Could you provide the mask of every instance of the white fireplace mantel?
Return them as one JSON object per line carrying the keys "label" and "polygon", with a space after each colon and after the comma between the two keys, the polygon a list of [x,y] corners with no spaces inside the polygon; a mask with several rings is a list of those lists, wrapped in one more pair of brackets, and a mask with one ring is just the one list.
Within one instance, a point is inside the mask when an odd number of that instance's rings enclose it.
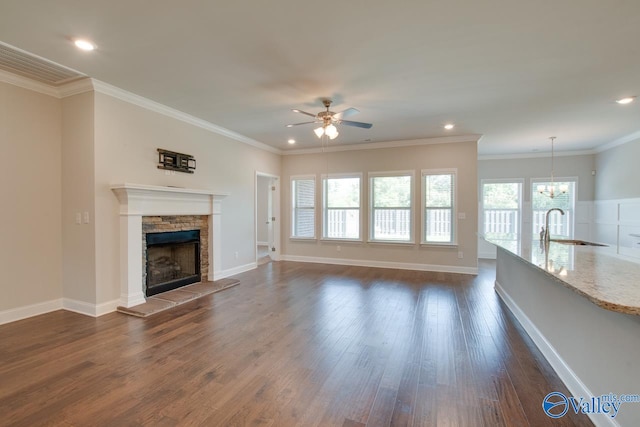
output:
{"label": "white fireplace mantel", "polygon": [[213,280],[220,266],[221,255],[221,200],[231,193],[207,190],[157,186],[125,183],[111,186],[120,204],[120,267],[121,289],[121,305],[125,307],[131,307],[145,302],[142,280],[142,272],[144,267],[142,263],[142,216],[179,215],[209,215],[209,257],[214,267],[209,269],[209,280]]}
{"label": "white fireplace mantel", "polygon": [[208,190],[133,184],[125,183],[111,187],[120,202],[120,215],[211,215],[216,202],[229,195],[229,193],[219,192]]}

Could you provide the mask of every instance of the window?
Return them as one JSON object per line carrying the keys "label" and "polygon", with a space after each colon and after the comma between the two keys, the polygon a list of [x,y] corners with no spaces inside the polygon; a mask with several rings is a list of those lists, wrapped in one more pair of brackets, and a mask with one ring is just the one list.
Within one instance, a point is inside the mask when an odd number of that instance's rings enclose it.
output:
{"label": "window", "polygon": [[370,213],[370,240],[375,241],[412,242],[412,186],[413,174],[409,172],[400,172],[398,173],[370,174],[370,202],[371,206]]}
{"label": "window", "polygon": [[451,244],[455,244],[456,235],[455,234],[455,190],[456,170],[436,171],[422,171],[423,228],[422,243]]}
{"label": "window", "polygon": [[522,181],[523,180],[496,181],[498,180],[482,180],[482,215],[483,225],[481,229],[483,234],[487,237],[494,239],[510,240],[514,241],[519,239],[521,232]]}
{"label": "window", "polygon": [[361,184],[361,175],[344,175],[342,176],[335,176],[323,177],[323,238],[334,239],[349,239],[356,240],[361,239],[360,226]]}
{"label": "window", "polygon": [[[549,217],[549,231],[552,236],[559,236],[569,238],[573,238],[574,228],[575,206],[576,182],[576,178],[563,178],[554,182],[556,194],[553,199],[546,195],[538,193],[537,187],[542,185],[549,186],[552,184],[547,180],[532,180],[531,184],[532,216],[532,232],[534,237],[539,239],[540,233],[545,224],[545,220],[546,212],[552,208],[561,208],[566,214],[552,213]],[[568,189],[566,193],[557,192],[561,185],[566,185]]]}
{"label": "window", "polygon": [[315,238],[315,177],[292,177],[291,182],[292,206],[292,225],[291,236],[295,238]]}

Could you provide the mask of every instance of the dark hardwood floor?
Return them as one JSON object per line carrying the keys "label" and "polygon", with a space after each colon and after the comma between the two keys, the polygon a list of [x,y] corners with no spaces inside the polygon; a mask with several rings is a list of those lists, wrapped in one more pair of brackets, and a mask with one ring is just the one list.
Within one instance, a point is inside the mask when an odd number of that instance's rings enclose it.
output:
{"label": "dark hardwood floor", "polygon": [[592,425],[587,418],[571,414],[554,421],[542,412],[542,400],[549,391],[568,391],[493,291],[494,264],[483,262],[479,276],[281,262],[273,262],[238,276],[241,285],[145,319],[114,313],[95,319],[63,310],[0,326],[0,426],[58,425],[63,426],[173,426],[177,425],[230,426],[557,426]]}

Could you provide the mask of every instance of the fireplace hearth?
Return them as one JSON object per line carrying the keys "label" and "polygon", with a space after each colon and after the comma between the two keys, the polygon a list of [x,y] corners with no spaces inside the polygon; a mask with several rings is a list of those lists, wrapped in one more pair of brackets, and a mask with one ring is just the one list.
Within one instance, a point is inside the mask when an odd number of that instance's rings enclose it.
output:
{"label": "fireplace hearth", "polygon": [[146,282],[145,293],[147,297],[201,281],[200,256],[200,230],[185,230],[185,231],[146,233]]}

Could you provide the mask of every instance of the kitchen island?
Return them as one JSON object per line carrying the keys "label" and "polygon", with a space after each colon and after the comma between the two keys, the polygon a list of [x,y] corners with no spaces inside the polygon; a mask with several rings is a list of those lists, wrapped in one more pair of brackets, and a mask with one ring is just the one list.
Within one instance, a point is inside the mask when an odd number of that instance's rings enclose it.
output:
{"label": "kitchen island", "polygon": [[[484,237],[486,241],[497,246],[496,275],[496,291],[542,352],[575,397],[589,398],[604,395],[640,394],[640,265],[623,259],[611,253],[611,248],[569,245],[552,241],[546,244],[536,240],[503,241]],[[640,403],[624,402],[614,418],[609,414],[594,414],[590,417],[598,426],[640,426]]]}

